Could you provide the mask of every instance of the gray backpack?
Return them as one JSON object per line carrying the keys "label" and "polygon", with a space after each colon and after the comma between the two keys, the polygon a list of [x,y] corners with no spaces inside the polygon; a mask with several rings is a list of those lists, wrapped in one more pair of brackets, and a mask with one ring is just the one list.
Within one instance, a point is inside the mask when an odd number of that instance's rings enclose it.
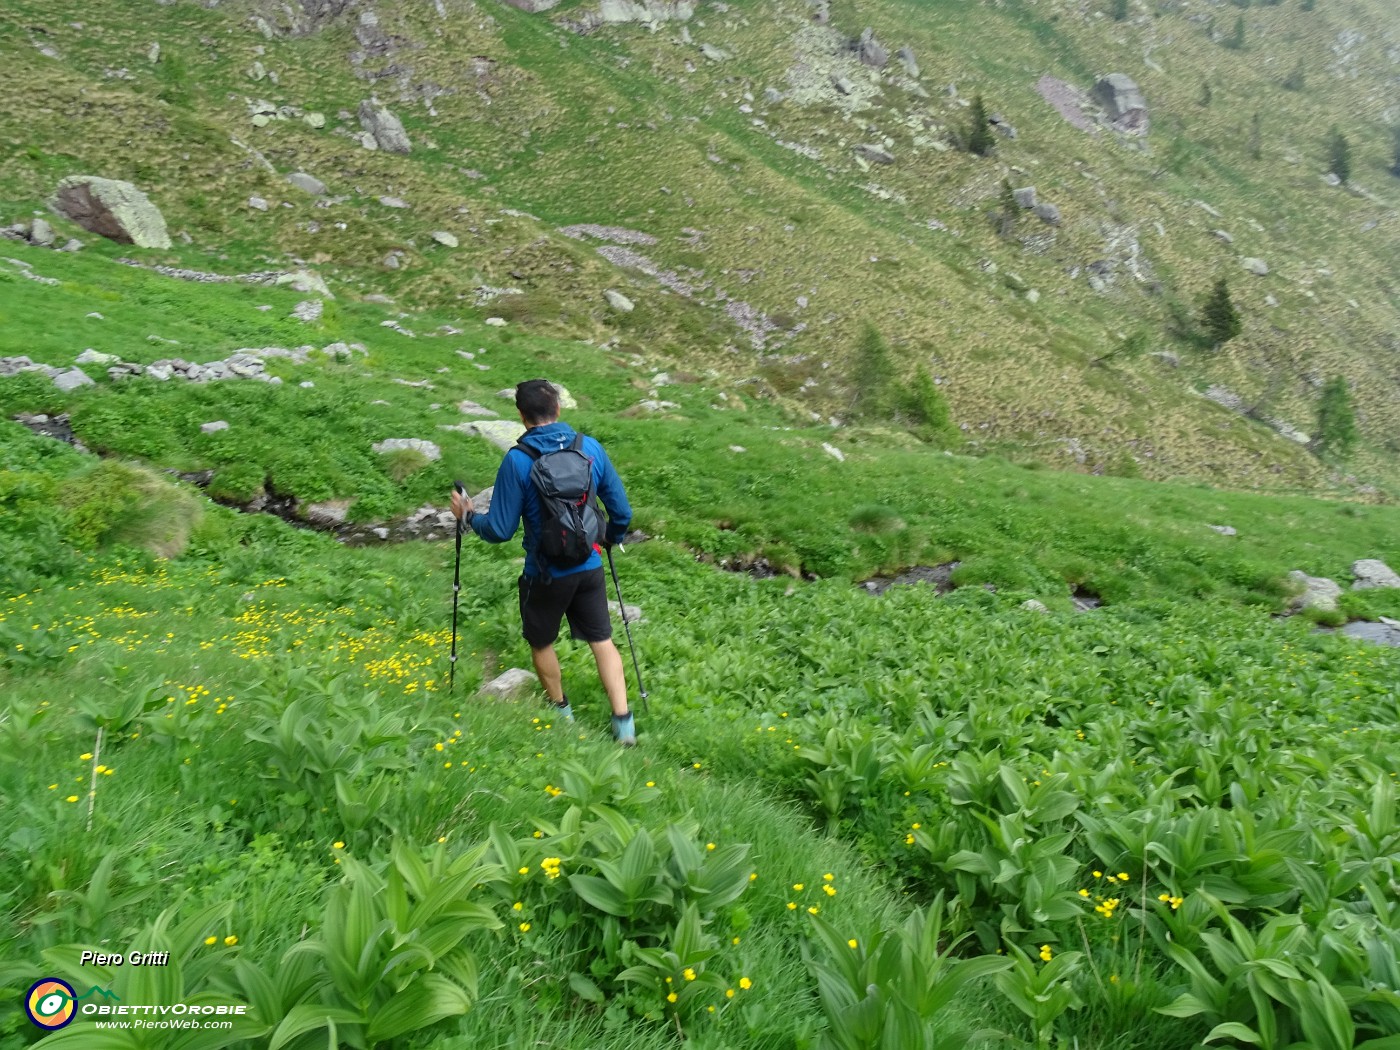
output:
{"label": "gray backpack", "polygon": [[582,452],[583,435],[578,434],[569,447],[545,454],[521,442],[514,446],[533,460],[529,477],[540,499],[541,521],[538,553],[548,566],[564,569],[574,568],[586,561],[603,536],[603,517],[597,505],[591,458]]}

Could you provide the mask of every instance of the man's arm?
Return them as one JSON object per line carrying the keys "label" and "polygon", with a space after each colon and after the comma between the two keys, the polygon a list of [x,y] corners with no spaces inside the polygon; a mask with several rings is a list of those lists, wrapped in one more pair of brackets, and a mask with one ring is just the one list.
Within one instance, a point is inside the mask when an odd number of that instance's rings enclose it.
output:
{"label": "man's arm", "polygon": [[476,514],[469,519],[470,528],[485,541],[493,543],[506,542],[512,538],[520,526],[523,509],[523,489],[520,478],[511,461],[511,455],[507,453],[498,470],[488,512],[484,514]]}
{"label": "man's arm", "polygon": [[620,478],[599,442],[597,459],[601,470],[601,477],[597,486],[597,493],[608,513],[608,523],[604,539],[609,545],[622,543],[632,519],[632,511]]}

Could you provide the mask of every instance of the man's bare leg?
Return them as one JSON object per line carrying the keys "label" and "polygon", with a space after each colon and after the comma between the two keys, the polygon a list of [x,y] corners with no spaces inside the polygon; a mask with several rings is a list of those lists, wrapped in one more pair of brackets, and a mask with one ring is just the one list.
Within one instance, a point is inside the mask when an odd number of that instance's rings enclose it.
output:
{"label": "man's bare leg", "polygon": [[542,686],[553,703],[561,706],[565,700],[562,685],[562,674],[559,662],[553,645],[537,649],[532,647],[532,658],[536,672]]}
{"label": "man's bare leg", "polygon": [[[593,653],[601,681],[606,692],[614,715],[623,716],[629,712],[622,658],[616,646],[612,640],[589,643]],[[556,661],[555,667],[558,674]]]}

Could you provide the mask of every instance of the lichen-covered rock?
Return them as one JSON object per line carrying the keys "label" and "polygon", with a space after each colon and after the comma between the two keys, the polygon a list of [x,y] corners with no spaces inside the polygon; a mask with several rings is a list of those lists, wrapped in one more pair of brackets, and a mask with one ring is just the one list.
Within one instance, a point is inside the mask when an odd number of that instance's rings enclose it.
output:
{"label": "lichen-covered rock", "polygon": [[146,248],[167,249],[172,246],[163,215],[144,193],[131,183],[92,176],[80,175],[65,178],[59,183],[51,203],[53,210],[89,231],[117,242]]}
{"label": "lichen-covered rock", "polygon": [[413,147],[400,119],[386,107],[375,100],[366,99],[360,102],[358,109],[359,120],[364,131],[371,136],[379,149],[386,152],[408,155]]}
{"label": "lichen-covered rock", "polygon": [[1335,611],[1338,607],[1338,601],[1343,590],[1336,582],[1328,578],[1314,578],[1299,570],[1294,570],[1288,575],[1300,592],[1293,598],[1292,607],[1295,611],[1312,609],[1325,612]]}
{"label": "lichen-covered rock", "polygon": [[634,303],[627,297],[621,293],[611,289],[604,290],[604,296],[609,305],[615,310],[625,313],[631,313],[634,309]]}
{"label": "lichen-covered rock", "polygon": [[1104,107],[1109,122],[1115,130],[1137,135],[1148,134],[1149,120],[1146,99],[1138,86],[1127,74],[1115,73],[1104,77],[1097,82],[1091,92],[1092,99]]}
{"label": "lichen-covered rock", "polygon": [[441,459],[441,448],[434,443],[421,439],[399,438],[390,438],[372,445],[372,450],[377,453],[383,454],[401,450],[412,450],[418,452],[431,462]]}

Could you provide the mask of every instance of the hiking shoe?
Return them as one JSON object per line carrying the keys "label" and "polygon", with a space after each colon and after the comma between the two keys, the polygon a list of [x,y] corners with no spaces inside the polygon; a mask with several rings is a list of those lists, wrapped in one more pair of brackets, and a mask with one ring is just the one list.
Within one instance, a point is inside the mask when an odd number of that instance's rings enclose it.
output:
{"label": "hiking shoe", "polygon": [[566,696],[562,703],[555,704],[552,700],[548,702],[557,714],[557,716],[567,722],[573,722],[574,718],[571,706]]}
{"label": "hiking shoe", "polygon": [[623,716],[612,715],[613,730],[615,739],[622,746],[627,747],[636,746],[636,736],[633,716],[630,712]]}

